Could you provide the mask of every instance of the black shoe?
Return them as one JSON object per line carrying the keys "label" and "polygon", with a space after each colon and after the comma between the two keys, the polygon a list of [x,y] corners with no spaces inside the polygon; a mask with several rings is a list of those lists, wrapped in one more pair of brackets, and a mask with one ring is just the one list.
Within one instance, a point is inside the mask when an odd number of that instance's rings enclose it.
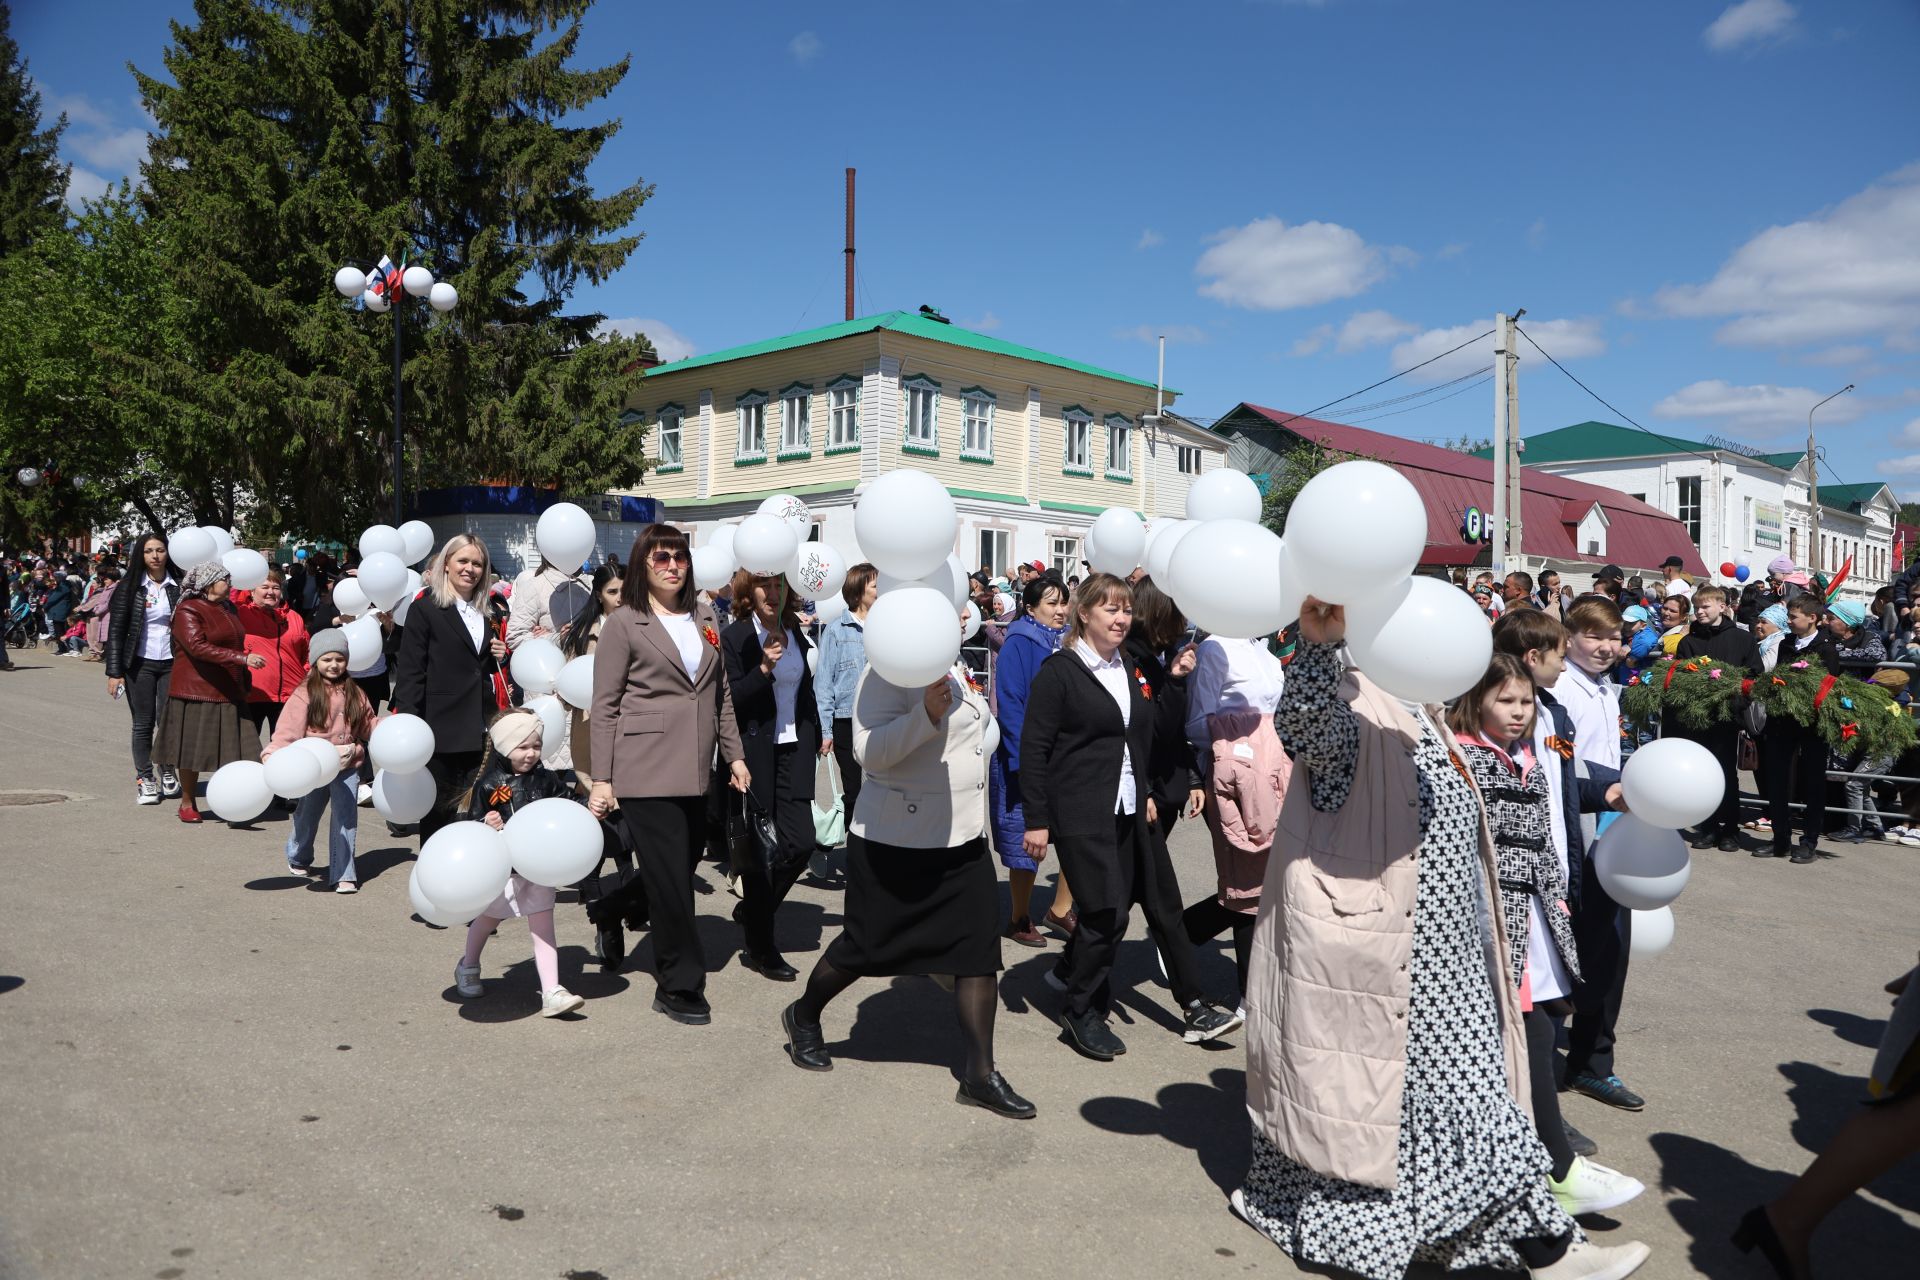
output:
{"label": "black shoe", "polygon": [[1803,844],[1791,853],[1790,860],[1793,864],[1809,864],[1815,862],[1818,856],[1816,846],[1811,844]]}
{"label": "black shoe", "polygon": [[742,965],[770,980],[780,982],[793,982],[798,978],[798,971],[788,963],[776,952],[763,956],[757,956],[751,951],[743,950],[740,957]]}
{"label": "black shoe", "polygon": [[1569,1147],[1575,1155],[1585,1158],[1596,1156],[1599,1150],[1598,1143],[1563,1120],[1563,1127]]}
{"label": "black shoe", "polygon": [[652,1009],[664,1014],[674,1021],[687,1025],[708,1025],[711,1021],[711,1008],[707,1001],[700,995],[687,995],[658,991],[652,1002]]}
{"label": "black shoe", "polygon": [[1757,1246],[1781,1280],[1793,1280],[1795,1272],[1765,1206],[1758,1206],[1745,1213],[1730,1240],[1742,1253],[1749,1253]]}
{"label": "black shoe", "polygon": [[1184,1028],[1183,1038],[1186,1043],[1198,1043],[1215,1039],[1240,1027],[1244,1021],[1244,1017],[1236,1013],[1223,1011],[1210,1005],[1203,1000],[1197,998],[1183,1009]]}
{"label": "black shoe", "polygon": [[617,969],[626,956],[624,931],[617,922],[599,926],[595,935],[595,956],[604,969],[610,970]]}
{"label": "black shoe", "polygon": [[1090,1010],[1083,1015],[1064,1014],[1062,1021],[1072,1046],[1085,1056],[1101,1061],[1109,1061],[1126,1052],[1125,1044],[1110,1030],[1104,1017],[1096,1011]]}
{"label": "black shoe", "polygon": [[1013,1091],[999,1071],[993,1071],[985,1081],[977,1084],[965,1081],[960,1084],[955,1100],[961,1104],[984,1108],[1004,1117],[1015,1119],[1032,1119],[1037,1113],[1035,1106]]}
{"label": "black shoe", "polygon": [[1716,845],[1717,836],[1713,829],[1709,827],[1704,828],[1692,835],[1689,841],[1690,847],[1697,850],[1703,850],[1712,848]]}
{"label": "black shoe", "polygon": [[1644,1098],[1627,1088],[1616,1074],[1603,1077],[1588,1073],[1582,1073],[1569,1080],[1569,1088],[1610,1106],[1629,1111],[1640,1111],[1646,1106]]}
{"label": "black shoe", "polygon": [[824,1043],[823,1030],[818,1023],[810,1025],[799,1023],[796,1002],[784,1008],[781,1016],[782,1024],[788,1038],[785,1048],[795,1066],[811,1071],[830,1071],[834,1065]]}
{"label": "black shoe", "polygon": [[1720,834],[1714,846],[1718,851],[1727,852],[1737,852],[1741,847],[1741,843],[1736,833],[1731,830],[1726,830]]}
{"label": "black shoe", "polygon": [[1775,844],[1769,847],[1755,848],[1750,855],[1756,858],[1770,858],[1787,857],[1790,853],[1790,847]]}

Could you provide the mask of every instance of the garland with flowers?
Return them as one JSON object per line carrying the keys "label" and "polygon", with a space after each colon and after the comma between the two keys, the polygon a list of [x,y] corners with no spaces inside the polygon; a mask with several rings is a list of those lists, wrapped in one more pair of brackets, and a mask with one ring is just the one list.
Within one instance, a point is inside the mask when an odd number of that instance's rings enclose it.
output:
{"label": "garland with flowers", "polygon": [[1850,675],[1830,675],[1819,662],[1804,659],[1755,677],[1707,658],[1666,659],[1632,678],[1622,693],[1622,712],[1631,726],[1653,729],[1669,711],[1680,728],[1702,730],[1734,720],[1749,701],[1765,708],[1769,719],[1788,719],[1813,729],[1835,751],[1847,758],[1875,759],[1896,757],[1920,741],[1920,728],[1885,688]]}

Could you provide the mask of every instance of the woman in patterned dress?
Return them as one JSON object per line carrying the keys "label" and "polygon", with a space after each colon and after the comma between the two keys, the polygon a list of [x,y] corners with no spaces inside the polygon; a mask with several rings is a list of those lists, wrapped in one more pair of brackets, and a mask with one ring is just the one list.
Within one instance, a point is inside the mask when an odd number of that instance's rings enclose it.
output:
{"label": "woman in patterned dress", "polygon": [[1248,1003],[1248,1109],[1254,1125],[1251,1169],[1230,1200],[1234,1212],[1296,1258],[1381,1280],[1399,1280],[1413,1262],[1522,1271],[1542,1280],[1621,1280],[1647,1258],[1644,1244],[1602,1248],[1587,1242],[1547,1187],[1549,1159],[1528,1118],[1524,1041],[1516,994],[1508,980],[1503,912],[1479,796],[1434,710],[1393,697],[1340,662],[1345,610],[1309,598],[1302,606],[1301,641],[1279,708],[1280,729],[1307,781],[1294,780],[1281,816],[1256,930]]}

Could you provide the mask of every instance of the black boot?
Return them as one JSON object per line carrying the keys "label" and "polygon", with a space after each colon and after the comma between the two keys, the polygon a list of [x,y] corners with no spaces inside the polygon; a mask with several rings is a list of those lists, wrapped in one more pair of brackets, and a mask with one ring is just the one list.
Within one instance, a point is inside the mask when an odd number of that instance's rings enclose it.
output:
{"label": "black boot", "polygon": [[786,1049],[795,1066],[812,1071],[827,1071],[832,1069],[832,1060],[825,1046],[822,1027],[817,1023],[810,1025],[799,1022],[798,1001],[784,1008],[781,1019],[788,1038]]}

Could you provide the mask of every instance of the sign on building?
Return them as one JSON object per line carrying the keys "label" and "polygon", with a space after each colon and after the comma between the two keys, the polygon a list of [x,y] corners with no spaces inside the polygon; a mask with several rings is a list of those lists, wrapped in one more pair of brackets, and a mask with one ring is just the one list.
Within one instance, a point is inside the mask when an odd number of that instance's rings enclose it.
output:
{"label": "sign on building", "polygon": [[1752,542],[1755,547],[1779,551],[1783,545],[1784,512],[1780,504],[1757,500],[1753,505],[1753,517],[1754,525]]}

